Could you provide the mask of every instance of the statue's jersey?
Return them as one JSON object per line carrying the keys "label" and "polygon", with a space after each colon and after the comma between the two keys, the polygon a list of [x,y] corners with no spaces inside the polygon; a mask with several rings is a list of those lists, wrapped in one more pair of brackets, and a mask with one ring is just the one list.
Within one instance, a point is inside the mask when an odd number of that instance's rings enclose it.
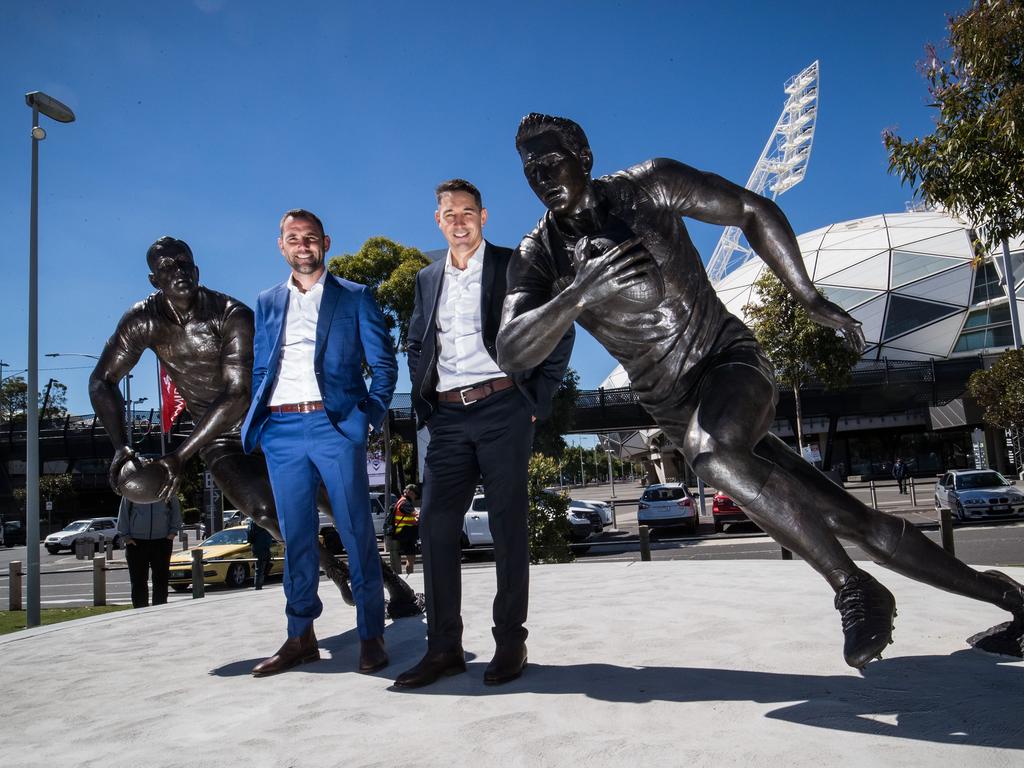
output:
{"label": "statue's jersey", "polygon": [[[229,296],[200,286],[189,318],[183,323],[176,318],[159,292],[152,294],[129,309],[122,318],[111,340],[122,354],[134,361],[147,349],[152,349],[163,365],[181,394],[192,417],[197,421],[202,418],[211,404],[224,390],[224,367],[238,367],[250,377],[253,363],[252,337],[253,333],[253,312],[248,306]],[[228,432],[237,432],[242,417]]]}
{"label": "statue's jersey", "polygon": [[[699,381],[709,357],[736,345],[757,347],[751,331],[738,319],[728,312],[715,292],[681,218],[690,192],[684,175],[663,172],[676,161],[656,159],[593,181],[607,213],[602,231],[590,235],[620,243],[636,235],[655,266],[647,265],[648,272],[660,271],[636,290],[643,296],[662,294],[661,300],[650,308],[613,298],[582,312],[577,320],[622,364],[636,393],[645,405],[658,406],[687,397]],[[573,265],[574,235],[560,231],[550,211],[519,245],[518,274],[509,276],[510,292],[524,292],[545,301],[565,288],[575,276]]]}

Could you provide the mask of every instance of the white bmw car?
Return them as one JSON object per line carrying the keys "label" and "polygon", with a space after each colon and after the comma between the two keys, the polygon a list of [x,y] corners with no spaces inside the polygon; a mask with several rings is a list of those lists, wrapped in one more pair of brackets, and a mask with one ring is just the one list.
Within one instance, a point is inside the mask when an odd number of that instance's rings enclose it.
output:
{"label": "white bmw car", "polygon": [[936,484],[934,495],[935,508],[939,510],[948,509],[959,520],[1016,517],[1024,517],[1024,494],[997,472],[992,470],[952,470],[944,474]]}

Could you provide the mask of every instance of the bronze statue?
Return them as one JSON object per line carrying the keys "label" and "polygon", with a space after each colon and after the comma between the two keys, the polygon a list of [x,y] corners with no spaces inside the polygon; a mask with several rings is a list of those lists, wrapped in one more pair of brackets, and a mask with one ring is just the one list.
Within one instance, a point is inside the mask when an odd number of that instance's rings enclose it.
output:
{"label": "bronze statue", "polygon": [[838,330],[860,352],[865,342],[859,323],[816,290],[807,274],[791,226],[775,203],[716,176],[661,157],[604,177],[592,179],[592,153],[582,128],[570,120],[532,113],[522,120],[515,140],[527,181],[548,210],[536,228],[524,237],[509,268],[509,286],[497,343],[501,368],[511,371],[533,368],[551,352],[565,331],[577,320],[623,365],[641,402],[703,480],[731,495],[768,534],[811,564],[832,585],[845,636],[844,655],[849,665],[860,669],[890,644],[896,607],[891,592],[852,562],[838,539],[852,540],[880,564],[926,583],[998,606],[1012,613],[1013,621],[969,640],[978,648],[1020,656],[1024,627],[1024,587],[996,571],[977,572],[944,551],[903,520],[867,507],[841,489],[769,432],[778,398],[772,368],[750,331],[719,300],[680,217],[741,228],[753,248],[818,323]]}
{"label": "bronze statue", "polygon": [[[110,485],[119,493],[123,469],[129,461],[142,464],[131,447],[118,382],[135,366],[145,349],[152,349],[177,386],[196,425],[190,435],[175,449],[155,461],[166,470],[162,483],[155,495],[164,499],[177,491],[184,465],[198,452],[217,484],[234,506],[282,541],[274,501],[263,455],[245,455],[238,430],[251,400],[254,320],[252,310],[240,301],[199,285],[199,271],[187,243],[167,236],[158,239],[146,252],[150,282],[158,290],[128,310],[109,339],[90,378],[90,396],[95,411],[116,449],[109,473]],[[388,614],[393,618],[421,613],[423,601],[382,559],[385,586],[389,594]],[[346,603],[353,605],[346,563],[336,560],[327,541],[320,549],[320,565],[339,588]]]}

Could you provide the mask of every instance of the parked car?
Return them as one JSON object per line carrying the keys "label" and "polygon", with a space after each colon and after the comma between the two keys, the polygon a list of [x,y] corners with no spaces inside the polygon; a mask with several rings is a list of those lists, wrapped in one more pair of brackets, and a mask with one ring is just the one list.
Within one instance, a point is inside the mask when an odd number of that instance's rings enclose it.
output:
{"label": "parked car", "polygon": [[726,524],[748,522],[749,520],[746,514],[729,496],[722,492],[717,492],[714,497],[712,503],[712,510],[714,525],[714,529],[716,533],[722,532]]}
{"label": "parked car", "polygon": [[[463,548],[490,546],[494,545],[489,526],[486,498],[484,494],[476,494],[465,514],[462,541]],[[580,544],[588,540],[593,533],[594,525],[590,511],[575,510],[570,507],[566,517],[568,527],[567,534],[570,542],[574,544]]]}
{"label": "parked car", "polygon": [[20,521],[7,521],[3,523],[2,532],[2,538],[4,546],[9,547],[22,546],[26,544],[26,532],[24,527]]}
{"label": "parked car", "polygon": [[601,511],[597,508],[588,504],[570,500],[569,510],[578,514],[576,515],[584,517],[590,520],[592,527],[593,533],[600,533],[603,529],[603,517]]}
{"label": "parked car", "polygon": [[696,534],[699,523],[699,517],[695,500],[688,488],[682,483],[651,484],[644,491],[638,504],[637,520],[639,525],[646,525],[650,527],[666,527],[685,526],[690,534]]}
{"label": "parked car", "polygon": [[99,517],[95,518],[78,520],[71,523],[62,530],[47,536],[44,541],[44,546],[50,554],[57,554],[62,548],[74,552],[76,541],[85,540],[91,541],[96,549],[103,547],[107,540],[112,540],[113,548],[119,549],[122,543],[121,538],[116,529],[116,517]]}
{"label": "parked car", "polygon": [[594,509],[599,512],[602,526],[612,525],[612,510],[610,504],[604,501],[596,500],[571,499],[571,506],[580,505]]}
{"label": "parked car", "polygon": [[992,470],[952,470],[944,474],[936,483],[934,495],[935,510],[949,509],[958,520],[1015,517],[1024,517],[1024,494],[997,472]]}
{"label": "parked car", "polygon": [[[254,571],[254,556],[248,538],[247,526],[235,526],[215,533],[196,546],[203,549],[203,575],[205,585],[222,584],[235,588],[244,586]],[[170,561],[169,584],[177,592],[185,592],[192,585],[192,549],[173,554]],[[283,557],[284,545],[275,541],[271,548],[272,559],[267,575],[281,575],[284,567]]]}
{"label": "parked car", "polygon": [[[375,533],[378,539],[383,538],[383,530],[387,511],[384,504],[384,492],[371,492],[369,495],[369,502]],[[392,506],[397,500],[397,496],[393,494],[391,500]]]}

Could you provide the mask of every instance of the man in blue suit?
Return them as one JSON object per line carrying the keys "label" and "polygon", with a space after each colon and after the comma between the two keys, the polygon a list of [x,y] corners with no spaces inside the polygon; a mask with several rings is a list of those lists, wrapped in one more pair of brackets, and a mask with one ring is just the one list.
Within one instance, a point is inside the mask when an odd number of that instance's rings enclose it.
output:
{"label": "man in blue suit", "polygon": [[[284,581],[288,637],[277,653],[254,667],[254,676],[272,675],[320,657],[312,625],[323,609],[317,593],[319,579],[317,491],[321,480],[326,487],[339,533],[347,551],[360,640],[359,672],[374,673],[389,663],[384,647],[384,602],[380,562],[370,510],[365,462],[368,428],[381,429],[396,383],[397,365],[386,323],[367,287],[331,276],[324,267],[330,241],[319,218],[309,211],[294,208],[282,216],[278,245],[292,272],[287,281],[259,294],[255,317],[253,399],[242,428],[243,446],[248,453],[261,446],[270,474],[281,530],[286,544]],[[373,374],[369,390],[363,377],[364,360]]]}

